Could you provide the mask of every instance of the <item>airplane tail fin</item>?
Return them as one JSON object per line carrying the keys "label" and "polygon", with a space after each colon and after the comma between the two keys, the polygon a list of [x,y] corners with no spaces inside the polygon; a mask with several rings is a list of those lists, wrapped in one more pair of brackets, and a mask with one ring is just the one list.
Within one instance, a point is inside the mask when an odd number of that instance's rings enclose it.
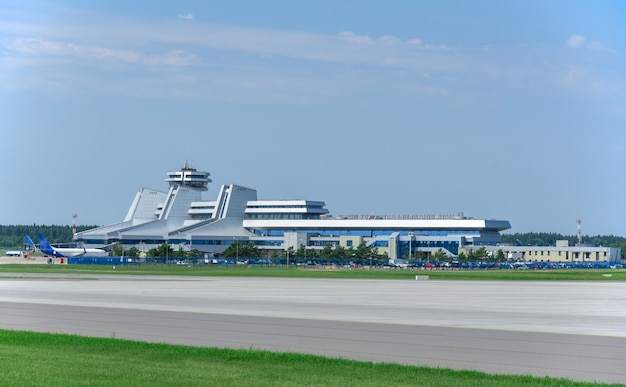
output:
{"label": "airplane tail fin", "polygon": [[35,249],[35,245],[31,238],[27,235],[26,234],[25,241],[26,239],[26,244],[32,249],[34,250]]}
{"label": "airplane tail fin", "polygon": [[54,250],[52,248],[45,238],[41,233],[38,233],[38,237],[40,241],[40,249],[43,251],[50,251]]}
{"label": "airplane tail fin", "polygon": [[26,257],[29,261],[31,258],[37,250],[36,246],[32,240],[27,234],[25,238],[26,239],[26,243],[28,246],[28,252],[26,253]]}

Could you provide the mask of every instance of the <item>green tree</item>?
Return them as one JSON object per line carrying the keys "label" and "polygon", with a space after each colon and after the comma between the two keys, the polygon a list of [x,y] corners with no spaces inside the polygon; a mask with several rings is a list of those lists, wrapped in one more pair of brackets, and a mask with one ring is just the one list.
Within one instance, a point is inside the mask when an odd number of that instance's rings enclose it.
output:
{"label": "green tree", "polygon": [[243,244],[240,240],[237,240],[232,243],[224,250],[223,254],[225,257],[234,258],[243,256],[244,249],[244,245]]}
{"label": "green tree", "polygon": [[172,255],[175,257],[179,258],[183,258],[186,257],[186,252],[183,248],[179,246],[177,250],[173,251]]}
{"label": "green tree", "polygon": [[436,251],[436,252],[432,254],[432,259],[436,261],[443,261],[448,259],[449,258],[447,254],[441,248]]}
{"label": "green tree", "polygon": [[356,256],[356,251],[354,247],[352,246],[351,246],[345,249],[345,258],[350,259],[354,259]]}
{"label": "green tree", "polygon": [[379,252],[378,247],[372,248],[370,246],[370,253],[371,257],[376,258],[380,258],[381,256],[381,254]]}
{"label": "green tree", "polygon": [[112,254],[114,256],[124,256],[125,254],[125,250],[122,244],[120,243],[118,243],[113,247],[111,255]]}
{"label": "green tree", "polygon": [[250,241],[243,247],[243,251],[240,254],[241,257],[248,258],[258,258],[262,255],[261,254],[257,246],[251,241]]}
{"label": "green tree", "polygon": [[307,259],[315,259],[319,258],[320,254],[320,251],[315,249],[310,248],[306,250],[306,255]]}
{"label": "green tree", "polygon": [[358,258],[362,259],[364,258],[368,258],[372,255],[371,248],[368,247],[364,241],[357,246],[357,247],[355,251],[355,257]]}
{"label": "green tree", "polygon": [[285,258],[287,258],[290,264],[294,263],[295,254],[295,250],[293,246],[289,246],[289,248],[285,250],[284,251],[283,253]]}
{"label": "green tree", "polygon": [[131,248],[127,250],[126,255],[129,256],[134,257],[138,257],[140,253],[140,251],[135,247],[131,247]]}
{"label": "green tree", "polygon": [[295,256],[304,259],[306,256],[306,249],[304,244],[301,244],[298,249],[298,250],[295,251]]}
{"label": "green tree", "polygon": [[190,258],[197,258],[201,256],[201,253],[197,250],[194,249],[187,252],[187,256]]}
{"label": "green tree", "polygon": [[485,247],[481,247],[475,251],[474,252],[474,258],[478,260],[483,260],[487,259],[488,255],[487,251]]}
{"label": "green tree", "polygon": [[173,250],[171,246],[167,243],[163,243],[156,248],[154,250],[154,256],[163,257],[171,257],[173,253]]}
{"label": "green tree", "polygon": [[330,243],[326,243],[323,248],[320,254],[320,257],[325,258],[331,258],[333,255],[333,245]]}
{"label": "green tree", "polygon": [[335,247],[333,253],[333,257],[341,259],[342,258],[346,258],[346,249],[342,246],[339,245]]}

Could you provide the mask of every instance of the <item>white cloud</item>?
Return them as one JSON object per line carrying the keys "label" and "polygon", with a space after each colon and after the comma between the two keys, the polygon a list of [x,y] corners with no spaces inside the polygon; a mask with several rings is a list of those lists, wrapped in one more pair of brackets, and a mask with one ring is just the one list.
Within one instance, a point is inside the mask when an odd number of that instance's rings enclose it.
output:
{"label": "white cloud", "polygon": [[606,47],[600,43],[598,42],[590,42],[586,44],[585,47],[586,48],[593,50],[611,52],[615,52],[614,50]]}
{"label": "white cloud", "polygon": [[[66,64],[63,68],[68,73],[88,60],[91,67],[83,67],[85,79],[107,79],[103,84],[129,85],[128,76],[150,65],[150,72],[141,73],[141,81],[152,86],[146,90],[156,90],[158,85],[175,85],[189,94],[203,94],[209,85],[223,84],[228,86],[221,94],[239,89],[240,79],[250,79],[245,85],[262,85],[264,91],[297,95],[300,89],[320,90],[320,95],[326,92],[318,85],[347,94],[352,90],[383,90],[377,83],[384,84],[389,94],[396,93],[410,95],[422,90],[444,90],[447,94],[459,89],[459,95],[480,83],[482,89],[498,89],[503,85],[521,90],[538,90],[538,85],[587,85],[596,73],[584,63],[576,63],[583,72],[570,72],[573,64],[559,62],[553,48],[548,49],[527,45],[513,47],[491,46],[446,46],[424,42],[418,38],[403,40],[391,35],[371,36],[345,31],[335,34],[322,34],[302,31],[250,28],[201,22],[149,21],[141,19],[117,19],[99,15],[95,17],[33,25],[29,29],[18,23],[0,25],[0,31],[8,37],[0,45],[5,60],[0,62],[0,69],[12,69],[0,75],[8,83],[20,78],[15,74],[31,71],[32,77],[43,78],[51,62]],[[580,35],[571,35],[560,51],[570,48],[600,50],[603,46],[589,41]],[[301,78],[311,81],[311,86],[290,88],[284,80],[289,77],[291,84],[301,85]],[[189,14],[178,16],[189,21],[193,15]],[[337,78],[342,80],[342,88],[337,87]],[[264,77],[273,81],[255,82]]]}
{"label": "white cloud", "polygon": [[384,44],[393,45],[399,44],[400,42],[400,40],[394,36],[386,35],[379,38],[378,41]]}
{"label": "white cloud", "polygon": [[36,38],[18,38],[9,46],[14,51],[36,56],[75,57],[87,60],[106,60],[116,62],[135,64],[181,66],[188,65],[196,61],[195,55],[187,53],[181,50],[175,50],[169,51],[164,54],[150,55],[142,53],[138,51],[109,49],[101,47],[94,47],[79,45],[71,43],[65,43]]}
{"label": "white cloud", "polygon": [[189,13],[185,15],[181,14],[180,13],[177,17],[181,19],[192,20],[196,19],[195,18],[193,14]]}
{"label": "white cloud", "polygon": [[569,37],[567,41],[567,46],[571,48],[582,48],[586,49],[599,51],[614,52],[614,50],[608,48],[598,42],[591,42],[587,41],[585,37],[576,34]]}
{"label": "white cloud", "polygon": [[373,43],[373,39],[368,36],[360,35],[347,31],[343,31],[339,33],[339,36],[342,40],[354,43],[365,44],[371,44]]}
{"label": "white cloud", "polygon": [[571,48],[578,48],[582,47],[585,43],[585,39],[583,36],[577,35],[572,35],[567,41],[567,46]]}
{"label": "white cloud", "polygon": [[197,62],[197,58],[196,55],[179,50],[173,50],[162,55],[146,56],[142,62],[146,64],[153,65],[180,66],[186,66]]}
{"label": "white cloud", "polygon": [[88,59],[109,59],[132,63],[136,62],[140,59],[140,54],[134,51],[122,50],[115,50],[99,47],[80,46],[76,44],[51,41],[39,38],[18,38],[9,46],[16,51],[33,55],[44,55],[67,56],[78,57]]}

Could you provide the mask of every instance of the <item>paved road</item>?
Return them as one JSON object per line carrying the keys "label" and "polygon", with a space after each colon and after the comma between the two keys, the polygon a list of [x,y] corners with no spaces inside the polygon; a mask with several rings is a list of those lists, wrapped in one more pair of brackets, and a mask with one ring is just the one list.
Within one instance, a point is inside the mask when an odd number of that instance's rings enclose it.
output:
{"label": "paved road", "polygon": [[0,274],[0,328],[69,333],[217,347],[250,348],[311,353],[362,360],[480,370],[495,373],[509,373],[567,377],[572,379],[624,383],[626,375],[626,283],[598,282],[521,282],[356,280],[190,277],[145,277],[33,274]]}

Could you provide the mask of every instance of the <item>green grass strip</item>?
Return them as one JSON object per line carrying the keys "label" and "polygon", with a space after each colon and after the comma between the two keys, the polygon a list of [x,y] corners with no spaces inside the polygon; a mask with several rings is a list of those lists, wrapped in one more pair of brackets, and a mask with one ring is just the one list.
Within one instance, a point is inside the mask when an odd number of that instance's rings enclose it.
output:
{"label": "green grass strip", "polygon": [[6,386],[262,386],[505,386],[596,386],[609,384],[583,383],[562,379],[524,376],[493,375],[471,371],[456,371],[439,368],[417,367],[333,359],[318,356],[251,350],[236,350],[157,344],[108,338],[91,338],[73,335],[52,334],[18,331],[0,330],[0,385]]}
{"label": "green grass strip", "polygon": [[133,265],[116,267],[95,265],[65,265],[57,264],[53,265],[25,264],[6,264],[0,266],[0,273],[49,273],[155,275],[210,276],[235,276],[299,278],[339,278],[370,279],[401,279],[408,280],[415,279],[415,275],[425,275],[434,280],[534,280],[557,281],[561,280],[574,281],[626,281],[626,269],[574,269],[552,270],[424,270],[411,269],[395,270],[374,269],[370,270],[362,268],[356,269],[308,267],[288,267],[234,266],[200,265],[147,265],[137,266]]}

